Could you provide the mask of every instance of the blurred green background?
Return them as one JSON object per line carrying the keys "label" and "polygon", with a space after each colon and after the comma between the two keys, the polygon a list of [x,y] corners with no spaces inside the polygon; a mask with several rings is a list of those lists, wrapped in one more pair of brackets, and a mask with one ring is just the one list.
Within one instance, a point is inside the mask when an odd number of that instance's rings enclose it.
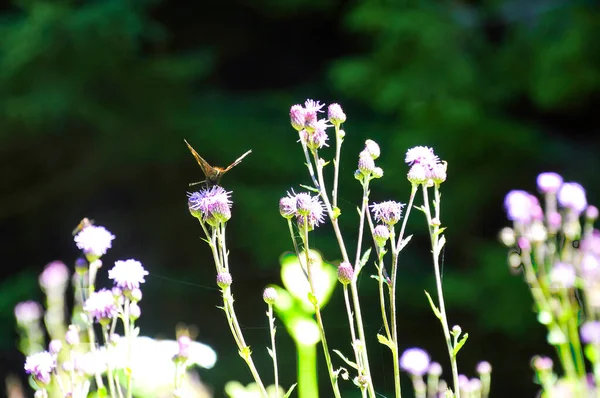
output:
{"label": "blurred green background", "polygon": [[[268,332],[261,292],[266,283],[279,283],[278,256],[291,248],[285,221],[278,215],[277,200],[290,189],[309,182],[296,134],[289,125],[288,108],[307,99],[341,103],[348,117],[341,169],[341,222],[350,246],[355,246],[356,207],[361,190],[352,176],[358,155],[367,137],[380,143],[385,177],[373,183],[372,199],[407,201],[409,189],[402,160],[407,147],[429,145],[449,164],[449,179],[443,186],[442,220],[448,227],[444,264],[444,281],[451,324],[460,324],[471,336],[460,354],[460,371],[474,377],[476,362],[487,359],[494,366],[492,396],[535,396],[529,361],[534,354],[551,354],[542,327],[535,322],[529,294],[520,276],[510,275],[505,250],[496,240],[496,232],[506,224],[502,204],[504,193],[513,188],[534,190],[537,173],[553,170],[588,187],[588,201],[598,204],[600,72],[600,6],[594,1],[537,0],[403,1],[242,0],[201,2],[128,0],[72,1],[20,0],[0,5],[0,220],[2,265],[0,272],[0,376],[22,370],[23,359],[15,348],[13,307],[19,300],[42,298],[36,279],[45,264],[58,258],[71,265],[78,254],[70,232],[84,215],[107,227],[117,237],[104,262],[136,257],[149,270],[140,322],[144,334],[172,338],[177,322],[198,325],[198,340],[210,344],[220,355],[215,368],[200,375],[221,396],[226,380],[251,381],[228,332],[214,284],[214,268],[199,226],[187,211],[187,182],[200,180],[201,172],[182,141],[184,137],[210,162],[225,166],[250,147],[254,152],[222,181],[233,192],[234,214],[228,228],[237,310],[259,367],[269,372]],[[415,212],[407,231],[416,235],[400,259],[400,338],[404,347],[423,346],[448,369],[441,327],[429,309],[422,289],[435,290],[424,220]],[[380,324],[375,283],[365,273],[360,283],[377,391],[388,398],[393,392],[389,351],[375,341]],[[351,352],[340,288],[323,313],[331,347]],[[278,335],[282,382],[286,387],[295,381],[295,360],[291,341],[282,327]],[[315,244],[329,262],[340,260],[330,227],[315,232]],[[331,396],[328,384],[322,383],[322,397]],[[331,148],[322,155],[332,158]]]}

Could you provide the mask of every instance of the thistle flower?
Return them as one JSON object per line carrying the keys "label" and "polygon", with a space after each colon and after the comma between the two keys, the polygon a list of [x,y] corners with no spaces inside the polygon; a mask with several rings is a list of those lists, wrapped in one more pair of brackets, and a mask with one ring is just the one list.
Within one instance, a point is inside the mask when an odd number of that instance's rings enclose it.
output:
{"label": "thistle flower", "polygon": [[447,165],[444,161],[443,163],[439,163],[434,165],[431,171],[431,178],[434,182],[435,183],[439,185],[445,181],[447,177]]}
{"label": "thistle flower", "polygon": [[31,375],[41,387],[51,382],[51,374],[56,365],[52,354],[46,351],[42,351],[31,355],[27,357],[24,367],[26,373]]}
{"label": "thistle flower", "polygon": [[552,370],[553,364],[552,358],[540,356],[537,356],[533,358],[532,363],[533,366],[536,371],[548,371]]}
{"label": "thistle flower", "polygon": [[527,223],[531,221],[533,217],[534,208],[536,204],[537,199],[525,191],[519,190],[513,190],[506,195],[504,203],[506,210],[508,219],[517,222]]}
{"label": "thistle flower", "polygon": [[281,216],[287,219],[291,219],[297,213],[296,201],[293,197],[287,196],[280,199],[279,204],[279,208]]}
{"label": "thistle flower", "polygon": [[430,375],[437,377],[441,376],[443,370],[440,364],[436,362],[431,362],[431,363],[428,368],[427,373]]}
{"label": "thistle flower", "polygon": [[433,149],[428,147],[422,146],[418,146],[412,148],[407,151],[405,161],[409,165],[420,164],[430,169],[432,169],[435,165],[439,163],[439,158],[434,154]]}
{"label": "thistle flower", "polygon": [[145,276],[149,274],[144,268],[140,262],[132,259],[124,261],[119,260],[115,262],[115,266],[108,272],[109,278],[113,280],[116,287],[118,287],[126,291],[130,291],[135,288],[139,288],[141,283],[145,282]]}
{"label": "thistle flower", "polygon": [[378,203],[374,203],[370,206],[374,216],[376,220],[384,223],[389,225],[393,225],[397,223],[400,219],[402,215],[402,209],[405,205],[399,202],[391,201],[385,201]]}
{"label": "thistle flower", "polygon": [[404,351],[400,359],[400,367],[405,371],[414,376],[423,376],[427,371],[429,367],[430,363],[430,359],[428,354],[423,350],[419,348],[411,348]]}
{"label": "thistle flower", "polygon": [[340,105],[336,103],[333,103],[328,106],[328,120],[333,124],[338,126],[346,121],[346,116],[342,109]]}
{"label": "thistle flower", "polygon": [[309,149],[314,150],[320,149],[324,146],[328,146],[327,142],[328,138],[326,131],[327,127],[331,127],[324,118],[317,121],[312,124],[312,129],[309,130],[307,129],[300,131],[300,137],[301,141],[305,143]]}
{"label": "thistle flower", "polygon": [[62,292],[66,289],[69,278],[69,272],[67,266],[63,262],[59,261],[55,261],[48,264],[40,275],[39,279],[39,283],[43,290],[50,292],[58,291],[56,292]]}
{"label": "thistle flower", "polygon": [[129,311],[129,315],[132,320],[138,320],[141,315],[141,309],[137,303],[136,302],[132,302],[130,305]]}
{"label": "thistle flower", "polygon": [[82,229],[74,238],[74,240],[78,248],[82,250],[86,256],[90,256],[99,257],[106,254],[107,250],[112,247],[112,240],[116,237],[107,230],[101,226],[90,225]]}
{"label": "thistle flower", "polygon": [[581,339],[585,344],[600,344],[600,321],[588,321],[583,324],[580,329]]}
{"label": "thistle flower", "polygon": [[476,370],[478,374],[490,374],[492,370],[491,364],[490,363],[486,361],[481,361],[483,362],[479,362],[476,367]]}
{"label": "thistle flower", "polygon": [[14,312],[17,323],[21,325],[27,325],[33,323],[37,321],[42,317],[43,313],[42,306],[38,303],[33,301],[27,301],[19,303],[15,306]]}
{"label": "thistle flower", "polygon": [[300,131],[304,129],[305,121],[305,113],[304,109],[301,105],[297,104],[290,107],[290,118],[292,127],[296,130]]}
{"label": "thistle flower", "polygon": [[216,185],[210,188],[206,188],[196,192],[188,193],[188,205],[190,212],[193,216],[206,222],[213,227],[225,222],[231,218],[231,207],[230,192],[225,191],[222,187]]}
{"label": "thistle flower", "polygon": [[366,151],[372,158],[373,159],[377,159],[380,155],[380,148],[378,144],[374,141],[369,139],[365,141],[365,146],[364,151]]}
{"label": "thistle flower", "polygon": [[288,197],[294,200],[296,211],[294,215],[300,228],[304,228],[305,218],[310,231],[324,222],[324,208],[322,203],[318,196],[313,197],[308,193],[302,192],[297,194],[292,191],[292,193],[288,193]]}
{"label": "thistle flower", "polygon": [[386,243],[390,236],[390,232],[388,227],[384,225],[378,225],[374,228],[373,233],[373,235],[376,242],[379,247],[383,247]]}
{"label": "thistle flower", "polygon": [[591,205],[587,207],[585,216],[588,220],[595,221],[599,216],[599,211],[597,207]]}
{"label": "thistle flower", "polygon": [[303,215],[307,215],[311,213],[313,199],[309,193],[302,192],[295,195],[296,203],[297,214]]}
{"label": "thistle flower", "polygon": [[365,150],[364,150],[360,153],[358,163],[358,169],[364,176],[368,176],[374,171],[375,167],[375,163],[370,153]]}
{"label": "thistle flower", "polygon": [[62,347],[62,342],[59,340],[55,339],[51,341],[50,341],[48,350],[51,354],[56,355],[61,351]]}
{"label": "thistle flower", "polygon": [[79,331],[76,325],[70,325],[69,326],[65,334],[65,340],[67,344],[71,346],[75,346],[79,344],[80,342]]}
{"label": "thistle flower", "polygon": [[572,182],[562,184],[558,192],[557,197],[559,204],[563,207],[571,210],[578,215],[582,213],[586,209],[587,205],[586,194],[585,190],[580,184]]}
{"label": "thistle flower", "polygon": [[561,186],[563,182],[562,177],[556,173],[550,172],[546,172],[538,175],[537,180],[537,186],[540,192],[545,194],[549,193],[553,194],[557,193]]}
{"label": "thistle flower", "polygon": [[354,271],[352,265],[348,262],[342,262],[338,267],[338,281],[344,285],[351,283],[354,275]]}
{"label": "thistle flower", "polygon": [[305,102],[304,110],[304,114],[305,120],[304,126],[307,131],[311,132],[315,130],[318,119],[318,112],[324,112],[320,109],[325,105],[319,103],[321,102],[308,99]]}
{"label": "thistle flower", "polygon": [[265,303],[269,305],[273,305],[277,301],[278,295],[277,291],[272,287],[268,287],[264,289],[263,294],[263,299]]}
{"label": "thistle flower", "polygon": [[407,177],[408,181],[414,184],[418,185],[426,183],[429,179],[430,175],[430,171],[425,165],[418,163],[414,163],[409,170]]}
{"label": "thistle flower", "polygon": [[228,272],[221,272],[217,274],[217,278],[216,280],[217,284],[220,288],[224,289],[228,287],[232,284],[232,277],[230,273]]}
{"label": "thistle flower", "polygon": [[117,315],[117,302],[111,291],[106,289],[102,289],[92,293],[89,298],[85,302],[83,310],[93,319],[95,319],[102,324]]}

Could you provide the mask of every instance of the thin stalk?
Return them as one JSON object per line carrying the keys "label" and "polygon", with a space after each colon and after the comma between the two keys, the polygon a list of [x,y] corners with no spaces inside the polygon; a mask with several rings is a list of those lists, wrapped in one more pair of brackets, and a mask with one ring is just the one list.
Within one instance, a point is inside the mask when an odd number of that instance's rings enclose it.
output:
{"label": "thin stalk", "polygon": [[[375,397],[375,393],[371,377],[369,362],[368,358],[366,341],[362,319],[362,314],[358,296],[357,279],[354,277],[350,285],[351,287],[352,299],[355,312],[355,316],[359,338],[364,343],[364,355],[365,375],[369,381],[368,386],[369,396],[373,398]],[[349,258],[339,226],[337,218],[334,213],[326,191],[323,177],[322,166],[319,165],[317,152],[313,151],[313,156],[317,165],[317,172],[319,183],[316,187],[319,187],[321,197],[325,205],[331,222],[341,251],[342,257],[345,262],[349,262]]]}
{"label": "thin stalk", "polygon": [[335,123],[336,148],[336,152],[334,164],[334,178],[332,195],[332,199],[333,207],[336,208],[337,206],[338,187],[339,175],[340,160],[341,154],[341,146],[344,138],[340,137],[339,131],[340,125]]}
{"label": "thin stalk", "polygon": [[276,351],[275,336],[276,330],[275,326],[275,322],[273,314],[273,306],[270,304],[268,304],[268,310],[267,315],[269,320],[270,330],[271,344],[271,348],[274,370],[274,381],[275,385],[276,397],[279,397],[279,383],[278,368]]}
{"label": "thin stalk", "polygon": [[355,343],[356,339],[356,335],[355,331],[354,322],[352,311],[350,304],[347,285],[343,285],[344,299],[346,307],[346,312],[347,312],[350,330],[352,342],[352,346],[355,357],[356,362],[359,369],[359,374],[362,367],[362,362]]}
{"label": "thin stalk", "polygon": [[130,300],[126,296],[124,306],[124,311],[123,318],[125,335],[127,347],[126,360],[127,391],[127,398],[132,398],[133,394],[132,385],[132,380],[131,359],[132,337],[132,325],[130,315]]}
{"label": "thin stalk", "polygon": [[[444,335],[450,359],[453,379],[455,397],[460,398],[460,393],[458,375],[458,369],[456,357],[453,352],[453,345],[448,324],[445,307],[441,278],[438,248],[439,236],[435,230],[439,227],[432,227],[431,222],[432,218],[429,203],[427,187],[423,184],[422,188],[424,203],[426,217],[430,234],[433,258],[439,309],[441,317],[440,322],[441,320]],[[439,192],[436,185],[436,203],[439,203]],[[436,205],[436,215],[439,215],[439,205]]]}
{"label": "thin stalk", "polygon": [[[93,327],[93,320],[88,316],[86,317],[87,321],[87,325],[88,337],[90,346],[90,350],[94,358],[98,357],[95,342],[95,335]],[[97,269],[93,261],[90,264],[88,271],[88,292],[87,297],[89,298],[94,291],[94,286]],[[98,390],[104,389],[104,384],[100,372],[96,366],[95,374],[95,378]],[[82,297],[84,289],[83,283],[83,277],[82,280]],[[85,301],[84,299],[81,306],[85,306]]]}
{"label": "thin stalk", "polygon": [[[107,365],[108,381],[110,394],[111,398],[115,398],[116,397],[115,388],[115,382],[113,370],[111,363],[111,361],[108,361]],[[108,331],[109,329],[108,325],[106,326],[102,326],[105,344],[108,350],[109,344],[109,335]]]}
{"label": "thin stalk", "polygon": [[336,398],[342,398],[337,383],[337,379],[334,373],[331,359],[325,334],[325,331],[321,315],[319,303],[316,298],[314,283],[312,275],[312,267],[310,259],[308,237],[308,222],[307,217],[304,217],[304,225],[303,229],[304,239],[304,248],[306,259],[306,266],[311,294],[313,295],[315,312],[316,317],[319,328],[320,336],[328,371],[334,394]]}

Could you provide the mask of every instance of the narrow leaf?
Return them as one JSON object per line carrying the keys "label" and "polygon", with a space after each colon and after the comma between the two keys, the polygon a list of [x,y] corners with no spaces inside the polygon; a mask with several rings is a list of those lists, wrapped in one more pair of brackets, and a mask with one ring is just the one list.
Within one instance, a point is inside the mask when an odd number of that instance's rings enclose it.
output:
{"label": "narrow leaf", "polygon": [[357,370],[358,370],[358,367],[356,363],[352,361],[347,358],[338,350],[335,350],[334,348],[333,352],[334,352],[349,366]]}
{"label": "narrow leaf", "polygon": [[283,398],[289,398],[291,394],[297,385],[297,383],[294,384],[290,387],[286,393]]}
{"label": "narrow leaf", "polygon": [[433,302],[433,301],[430,295],[427,291],[424,291],[427,297],[431,307],[436,317],[441,320],[441,314],[440,312]]}
{"label": "narrow leaf", "polygon": [[333,219],[337,219],[341,214],[341,210],[337,206],[333,208]]}
{"label": "narrow leaf", "polygon": [[400,251],[410,242],[413,236],[414,235],[409,235],[409,236],[402,240],[398,249]]}
{"label": "narrow leaf", "polygon": [[319,190],[313,187],[301,184],[300,183],[300,187],[301,187],[308,190],[313,192],[317,193],[321,192]]}
{"label": "narrow leaf", "polygon": [[380,334],[377,334],[377,338],[379,342],[380,343],[387,346],[388,348],[393,349],[394,346],[392,342],[386,337]]}
{"label": "narrow leaf", "polygon": [[274,356],[271,348],[267,347],[266,347],[268,352],[270,356],[270,357],[274,359]]}
{"label": "narrow leaf", "polygon": [[456,356],[459,351],[463,346],[468,338],[468,333],[464,333],[463,337],[460,340],[456,345],[453,350],[453,356],[456,357]]}

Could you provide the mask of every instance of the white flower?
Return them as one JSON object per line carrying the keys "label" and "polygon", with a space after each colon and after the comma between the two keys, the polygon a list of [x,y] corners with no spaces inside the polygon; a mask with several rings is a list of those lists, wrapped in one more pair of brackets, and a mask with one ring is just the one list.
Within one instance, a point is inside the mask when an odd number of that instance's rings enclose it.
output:
{"label": "white flower", "polygon": [[112,244],[112,240],[116,237],[103,227],[91,225],[86,227],[77,234],[74,238],[74,240],[78,248],[82,250],[86,254],[98,256],[104,255],[111,246]]}
{"label": "white flower", "polygon": [[125,290],[131,290],[135,288],[139,288],[141,283],[145,282],[145,276],[149,274],[144,268],[140,262],[132,259],[124,261],[116,261],[114,267],[108,272],[109,278],[114,280],[115,286]]}

